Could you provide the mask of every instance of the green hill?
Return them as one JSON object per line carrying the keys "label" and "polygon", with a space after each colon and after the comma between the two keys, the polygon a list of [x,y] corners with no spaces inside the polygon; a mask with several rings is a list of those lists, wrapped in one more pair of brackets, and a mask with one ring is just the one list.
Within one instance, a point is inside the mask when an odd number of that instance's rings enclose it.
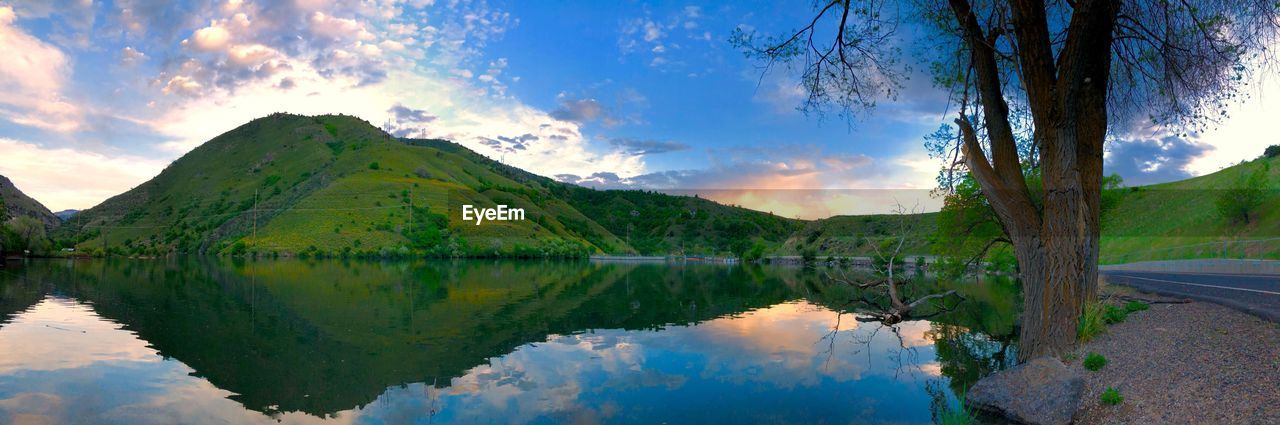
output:
{"label": "green hill", "polygon": [[[1243,240],[1262,240],[1280,238],[1280,199],[1275,189],[1280,186],[1280,157],[1254,159],[1210,174],[1176,182],[1120,189],[1116,204],[1103,216],[1102,263],[1113,263],[1164,259],[1221,257],[1244,258],[1280,258],[1280,241],[1239,242]],[[1265,187],[1262,204],[1255,208],[1248,222],[1228,219],[1219,212],[1216,203],[1221,193],[1255,171],[1265,174]]]}
{"label": "green hill", "polygon": [[[494,161],[446,140],[397,140],[359,118],[337,115],[311,117],[276,114],[247,123],[207,142],[175,161],[153,179],[81,213],[59,233],[83,251],[130,255],[161,255],[174,252],[243,253],[280,253],[312,255],[571,256],[599,253],[665,254],[683,248],[688,252],[726,252],[731,238],[759,238],[776,245],[790,234],[797,222],[756,211],[719,205],[705,200],[638,191],[598,191],[561,183]],[[525,221],[488,221],[483,226],[461,220],[461,204],[489,207],[501,204],[525,210]]]}

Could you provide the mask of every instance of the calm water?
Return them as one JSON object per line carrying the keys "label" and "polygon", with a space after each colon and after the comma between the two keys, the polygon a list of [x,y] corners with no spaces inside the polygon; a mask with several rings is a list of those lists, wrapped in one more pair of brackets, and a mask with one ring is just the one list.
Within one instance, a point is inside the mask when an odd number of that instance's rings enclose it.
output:
{"label": "calm water", "polygon": [[[1000,279],[954,284],[969,298],[947,313],[890,326],[855,319],[868,306],[848,303],[852,296],[845,288],[825,283],[824,273],[794,268],[698,265],[464,261],[448,262],[234,261],[190,258],[186,260],[33,261],[0,269],[0,423],[596,423],[727,422],[928,423],[973,380],[1012,361],[1017,285]],[[944,284],[926,280],[912,285],[920,292]]]}

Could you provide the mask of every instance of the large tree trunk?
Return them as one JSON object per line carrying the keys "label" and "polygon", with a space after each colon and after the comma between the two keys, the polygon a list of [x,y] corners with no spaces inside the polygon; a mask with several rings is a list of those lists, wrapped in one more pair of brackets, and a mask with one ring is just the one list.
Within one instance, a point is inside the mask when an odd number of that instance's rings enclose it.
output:
{"label": "large tree trunk", "polygon": [[984,34],[966,0],[949,0],[970,47],[977,90],[991,153],[989,162],[972,124],[964,114],[955,121],[960,128],[965,161],[1013,244],[1024,290],[1019,362],[1043,356],[1060,356],[1075,348],[1079,319],[1084,303],[1096,296],[1103,144],[1107,127],[1106,98],[1109,78],[1112,34],[1117,8],[1115,0],[1080,0],[1075,3],[1067,38],[1055,60],[1042,0],[1011,0],[1021,79],[1032,115],[1035,142],[1040,148],[1044,198],[1041,210],[1032,203],[1018,159],[992,45],[1001,33]]}

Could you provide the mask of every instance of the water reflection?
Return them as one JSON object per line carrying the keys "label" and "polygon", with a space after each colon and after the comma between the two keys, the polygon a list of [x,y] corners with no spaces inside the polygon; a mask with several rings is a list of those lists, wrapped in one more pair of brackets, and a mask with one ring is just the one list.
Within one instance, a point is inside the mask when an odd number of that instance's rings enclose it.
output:
{"label": "water reflection", "polygon": [[171,261],[38,262],[0,274],[0,347],[0,422],[217,423],[284,422],[288,423],[691,422],[930,422],[932,407],[1011,357],[1014,285],[1005,282],[966,285],[970,303],[930,321],[910,321],[891,326],[854,321],[844,293],[825,287],[813,273],[801,269],[531,262],[365,263],[283,261],[249,262]]}

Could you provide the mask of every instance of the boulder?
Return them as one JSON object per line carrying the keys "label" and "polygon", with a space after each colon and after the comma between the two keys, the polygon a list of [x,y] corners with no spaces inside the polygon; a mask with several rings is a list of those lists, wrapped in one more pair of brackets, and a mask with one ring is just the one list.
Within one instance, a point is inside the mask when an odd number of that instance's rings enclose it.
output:
{"label": "boulder", "polygon": [[982,379],[969,389],[966,396],[966,402],[969,407],[1002,417],[1015,423],[1054,425],[1069,424],[1072,420],[1084,387],[1084,380],[1078,371],[1073,371],[1056,358],[1042,357]]}

